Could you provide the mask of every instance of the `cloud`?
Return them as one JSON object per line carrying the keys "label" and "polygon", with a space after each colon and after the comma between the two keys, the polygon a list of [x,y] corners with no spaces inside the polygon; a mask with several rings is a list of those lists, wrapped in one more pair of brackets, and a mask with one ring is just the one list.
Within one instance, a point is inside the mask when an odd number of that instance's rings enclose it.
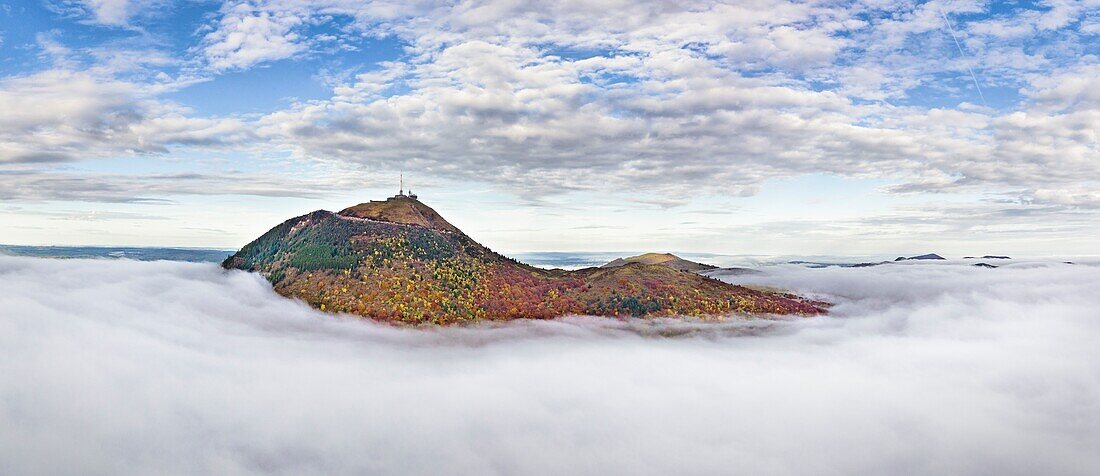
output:
{"label": "cloud", "polygon": [[102,26],[130,28],[132,19],[136,16],[147,12],[154,7],[165,4],[163,0],[60,0],[52,3],[47,3],[48,7],[63,14],[75,17],[82,18],[85,22]]}
{"label": "cloud", "polygon": [[[291,0],[261,0],[257,1],[227,1],[219,10],[219,16],[197,47],[209,69],[219,72],[247,69],[254,66],[298,56],[316,48],[347,47],[361,35],[380,36],[390,32],[387,27],[379,23],[399,17],[407,17],[430,8],[432,2],[363,2],[355,0],[327,0],[306,2]],[[316,27],[328,23],[337,17],[352,17],[356,22],[347,27],[321,32]]]}
{"label": "cloud", "polygon": [[813,293],[836,301],[831,317],[811,320],[629,323],[585,318],[468,329],[396,329],[324,314],[278,296],[256,275],[185,263],[0,258],[0,309],[0,433],[0,456],[14,473],[342,473],[435,474],[444,473],[719,474],[734,468],[748,473],[798,473],[811,466],[821,473],[1093,474],[1099,469],[1100,419],[1092,409],[1100,394],[1097,308],[1100,271],[1090,266],[1026,265],[989,270],[957,265],[903,265],[866,269],[769,268],[751,281]]}
{"label": "cloud", "polygon": [[212,69],[217,70],[243,69],[262,62],[287,58],[306,49],[298,34],[293,32],[294,28],[302,24],[302,19],[294,15],[285,15],[277,16],[267,12],[252,13],[242,4],[221,19],[219,27],[204,38],[204,54]]}
{"label": "cloud", "polygon": [[32,170],[0,171],[0,199],[24,201],[66,201],[120,203],[159,203],[170,202],[165,197],[184,195],[243,195],[273,197],[318,198],[332,192],[353,188],[354,182],[322,178],[298,179],[277,174],[249,173],[220,171],[207,173],[111,174],[106,173],[96,174]]}
{"label": "cloud", "polygon": [[83,2],[94,15],[95,20],[99,23],[110,25],[126,25],[129,19],[140,2],[136,2],[131,0],[90,0]]}
{"label": "cloud", "polygon": [[[728,188],[747,188],[770,176],[825,169],[852,171],[844,157],[857,148],[865,155],[896,156],[898,152],[921,152],[904,134],[884,129],[852,126],[838,120],[855,109],[836,94],[790,90],[710,68],[688,51],[679,50],[648,59],[638,59],[632,75],[661,73],[663,68],[691,62],[699,67],[693,77],[669,80],[684,85],[671,90],[665,82],[624,86],[612,92],[585,80],[593,71],[603,71],[605,64],[546,57],[539,51],[475,41],[448,46],[429,64],[405,65],[414,71],[404,81],[415,87],[410,93],[386,97],[356,93],[353,86],[338,89],[342,95],[332,101],[313,101],[262,118],[259,133],[298,150],[303,157],[351,162],[368,167],[395,167],[400,164],[437,174],[494,181],[527,195],[601,186],[624,187],[640,183],[672,189],[685,182],[703,182]],[[386,87],[371,82],[369,92]],[[734,136],[741,137],[736,148],[729,143]]]}
{"label": "cloud", "polygon": [[[981,61],[958,57],[941,17],[941,5],[898,6],[892,17],[873,5],[840,8],[770,1],[766,7],[704,3],[674,6],[653,3],[649,8],[596,7],[607,14],[595,15],[584,6],[537,2],[518,5],[492,2],[426,9],[413,4],[404,9],[368,10],[337,1],[306,5],[291,2],[243,4],[230,8],[224,18],[236,18],[237,11],[299,19],[305,24],[343,15],[362,31],[375,30],[401,37],[409,46],[410,56],[336,86],[332,99],[303,102],[260,119],[260,133],[305,159],[343,162],[366,169],[413,168],[427,174],[490,182],[527,199],[574,190],[645,188],[659,195],[674,196],[686,185],[722,194],[751,195],[765,179],[820,172],[855,177],[889,177],[910,182],[897,190],[922,190],[930,179],[941,182],[943,191],[966,192],[968,187],[1000,192],[1019,187],[1040,168],[1060,171],[1042,178],[1060,186],[1094,174],[1085,157],[1098,153],[1096,141],[1080,128],[1095,112],[1088,95],[1091,66],[1082,65],[1060,83],[1028,75],[1050,66],[1050,61],[995,42],[983,47]],[[1021,86],[1033,100],[1008,113],[967,107],[933,108],[866,102],[905,99],[915,87],[940,88],[951,78],[966,75],[961,87],[970,88],[969,68]],[[1022,146],[1013,113],[1060,128],[1077,123],[1058,138]],[[310,48],[300,27],[286,27],[297,48]],[[983,33],[960,23],[961,42]],[[980,8],[952,5],[951,14],[980,13]],[[816,87],[811,81],[839,83],[836,89]],[[578,58],[561,52],[587,51]]]}
{"label": "cloud", "polygon": [[240,120],[229,118],[201,118],[187,117],[185,109],[151,98],[142,85],[98,76],[88,72],[63,69],[51,69],[29,75],[4,78],[0,82],[0,110],[8,111],[0,118],[0,164],[52,162],[135,154],[166,153],[171,145],[205,146],[243,143],[251,134]]}
{"label": "cloud", "polygon": [[[524,198],[575,190],[647,188],[668,198],[688,185],[709,187],[711,192],[750,196],[766,179],[811,173],[907,180],[916,191],[932,178],[959,177],[941,190],[1016,188],[1040,168],[1062,172],[1048,180],[1059,185],[1093,173],[1084,157],[1097,152],[1096,141],[1078,128],[1060,138],[1020,147],[1014,114],[1027,113],[1031,121],[1087,123],[1096,109],[1089,95],[1094,57],[1047,49],[1040,56],[991,38],[995,21],[1025,22],[1047,31],[1071,24],[1088,9],[1078,4],[1060,4],[1048,10],[1022,8],[990,20],[957,24],[961,40],[981,58],[958,58],[941,16],[985,13],[979,5],[935,3],[885,6],[870,2],[843,6],[800,2],[680,3],[651,2],[634,9],[615,2],[586,5],[551,2],[482,2],[442,6],[413,2],[394,4],[328,0],[320,2],[278,1],[226,2],[192,51],[213,72],[246,69],[273,61],[322,53],[330,42],[394,35],[407,45],[408,56],[335,85],[331,99],[302,102],[257,120],[190,118],[172,121],[167,136],[184,145],[217,138],[230,147],[249,140],[280,146],[303,159],[341,162],[371,170],[414,167],[425,174],[491,182]],[[1011,111],[971,110],[890,105],[878,101],[907,99],[914,88],[969,88],[968,68],[1022,90],[1030,100]],[[1059,80],[1041,77],[1066,54],[1079,63]],[[19,147],[8,161],[44,160]],[[255,139],[242,132],[250,125],[264,133]],[[946,85],[965,74],[962,85]],[[966,116],[964,125],[949,115]],[[222,133],[234,127],[240,135]]]}
{"label": "cloud", "polygon": [[1038,109],[1050,111],[1063,111],[1079,109],[1100,109],[1100,79],[1100,63],[1083,65],[1053,74],[1038,76],[1031,81],[1031,90],[1027,93]]}

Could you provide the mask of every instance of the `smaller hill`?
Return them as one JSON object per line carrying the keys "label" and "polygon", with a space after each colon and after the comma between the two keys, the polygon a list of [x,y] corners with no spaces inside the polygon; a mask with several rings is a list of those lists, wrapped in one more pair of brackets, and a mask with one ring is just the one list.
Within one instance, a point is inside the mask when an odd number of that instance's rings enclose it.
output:
{"label": "smaller hill", "polygon": [[986,255],[981,257],[967,256],[963,259],[992,259],[1007,260],[1012,259],[1008,256],[998,255]]}
{"label": "smaller hill", "polygon": [[636,256],[616,259],[600,267],[603,268],[611,268],[624,266],[633,263],[651,265],[658,265],[680,271],[697,272],[715,269],[718,267],[712,265],[695,262],[683,259],[671,253],[646,253]]}
{"label": "smaller hill", "polygon": [[899,257],[894,260],[896,261],[919,260],[946,260],[941,256],[937,254],[931,253],[917,256],[905,257]]}

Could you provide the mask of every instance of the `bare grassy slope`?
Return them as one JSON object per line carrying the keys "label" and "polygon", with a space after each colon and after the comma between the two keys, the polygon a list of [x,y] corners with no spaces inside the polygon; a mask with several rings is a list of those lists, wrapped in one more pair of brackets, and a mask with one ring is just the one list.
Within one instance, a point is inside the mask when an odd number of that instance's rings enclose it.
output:
{"label": "bare grassy slope", "polygon": [[393,223],[411,225],[416,225],[441,231],[461,233],[459,229],[449,223],[433,209],[415,199],[407,197],[395,197],[384,201],[372,201],[353,206],[343,210],[337,213],[342,216],[368,219]]}

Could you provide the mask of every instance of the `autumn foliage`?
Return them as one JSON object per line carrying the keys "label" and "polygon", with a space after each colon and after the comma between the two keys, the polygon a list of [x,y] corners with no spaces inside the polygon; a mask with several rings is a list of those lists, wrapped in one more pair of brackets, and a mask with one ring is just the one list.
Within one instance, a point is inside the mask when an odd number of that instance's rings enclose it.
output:
{"label": "autumn foliage", "polygon": [[300,298],[322,310],[355,314],[388,322],[448,324],[476,320],[544,319],[573,314],[609,316],[718,316],[736,313],[759,313],[813,315],[822,313],[821,304],[786,294],[754,290],[658,265],[633,264],[611,268],[591,268],[572,272],[534,268],[493,252],[455,229],[389,222],[319,211],[283,222],[223,262],[223,266],[261,272],[280,294]]}

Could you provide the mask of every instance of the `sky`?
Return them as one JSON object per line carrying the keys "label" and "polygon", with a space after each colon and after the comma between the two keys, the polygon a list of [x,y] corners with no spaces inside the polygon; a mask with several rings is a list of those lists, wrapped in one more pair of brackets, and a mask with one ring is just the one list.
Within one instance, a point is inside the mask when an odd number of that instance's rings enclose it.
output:
{"label": "sky", "polygon": [[1100,254],[1100,1],[1001,2],[765,1],[710,2],[604,1],[367,2],[355,0],[149,1],[123,0],[0,0],[0,244],[239,247],[286,219],[318,209],[334,210],[396,193],[399,173],[422,200],[475,239],[498,251],[674,251],[736,254],[883,255],[918,253],[1059,256]]}

